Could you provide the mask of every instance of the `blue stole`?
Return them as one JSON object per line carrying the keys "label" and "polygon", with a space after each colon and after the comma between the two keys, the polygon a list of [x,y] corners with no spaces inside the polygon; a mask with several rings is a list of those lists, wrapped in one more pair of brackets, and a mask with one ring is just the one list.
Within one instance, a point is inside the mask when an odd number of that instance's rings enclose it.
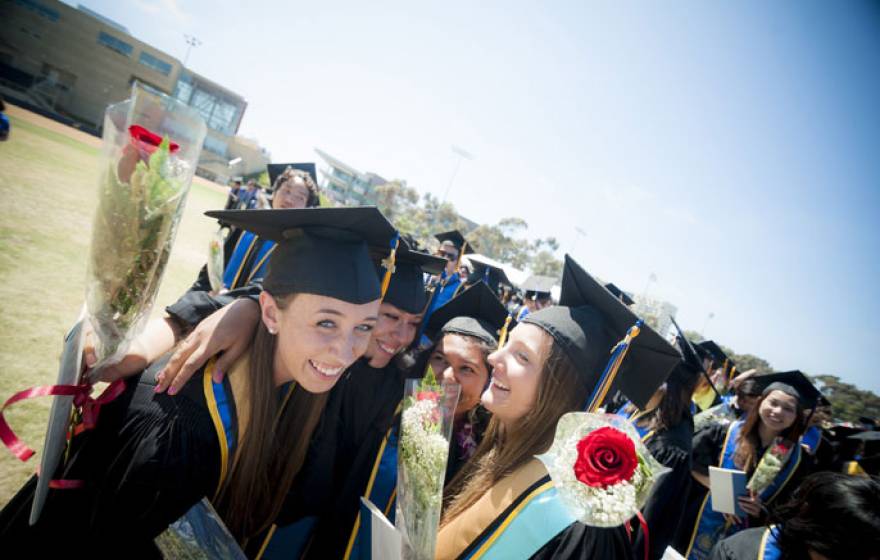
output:
{"label": "blue stole", "polygon": [[639,414],[642,412],[635,408],[632,412],[625,412],[625,409],[632,403],[628,400],[615,414],[628,420],[638,433],[641,440],[644,443],[654,435],[654,431],[645,426],[641,426],[637,423]]}
{"label": "blue stole", "polygon": [[[388,520],[393,524],[395,520],[396,491],[398,460],[399,419],[402,408],[402,402],[397,407],[392,423],[380,447],[364,494],[376,507],[380,509]],[[361,514],[359,513],[350,536],[344,560],[355,559],[369,556],[369,549],[364,547],[370,547],[370,528],[361,524]]]}
{"label": "blue stole", "polygon": [[535,483],[521,495],[460,555],[459,559],[507,560],[511,558],[527,558],[531,556],[557,535],[577,520],[568,510],[559,498],[558,491],[547,475]]}
{"label": "blue stole", "polygon": [[[712,509],[711,492],[707,492],[696,519],[695,527],[687,554],[687,558],[695,560],[703,560],[708,559],[714,545],[719,541],[742,529],[742,526],[728,526],[722,513],[716,512]],[[802,449],[800,445],[795,445],[792,450],[786,463],[773,482],[759,495],[764,504],[770,503],[788,482],[800,463],[802,455]],[[743,419],[732,423],[729,427],[722,447],[722,451],[718,466],[731,469],[738,469],[734,462],[734,456],[738,434],[744,423]]]}
{"label": "blue stole", "polygon": [[[248,231],[243,231],[224,270],[223,283],[225,288],[232,289],[244,286],[254,279],[261,279],[266,273],[268,259],[275,246],[274,241],[262,240],[253,233]],[[256,248],[256,254],[252,255]]]}
{"label": "blue stole", "polygon": [[429,315],[438,308],[448,302],[453,297],[461,283],[460,275],[456,272],[446,279],[441,281],[439,285],[435,288],[436,292],[433,299],[427,315]]}
{"label": "blue stole", "polygon": [[213,382],[212,377],[215,362],[213,358],[204,369],[203,376],[203,391],[211,418],[216,431],[220,454],[220,469],[217,488],[214,497],[216,497],[226,478],[236,446],[238,429],[232,412],[233,400],[229,395],[230,388],[227,377],[220,383]]}
{"label": "blue stole", "polygon": [[801,442],[807,449],[810,454],[815,454],[821,440],[821,430],[818,426],[813,426],[806,431],[802,437]]}
{"label": "blue stole", "polygon": [[518,323],[530,313],[528,308],[524,305],[522,305],[518,311],[514,320]]}
{"label": "blue stole", "polygon": [[759,547],[757,560],[779,560],[782,556],[782,552],[778,544],[778,532],[776,526],[771,526],[766,528],[762,537]]}

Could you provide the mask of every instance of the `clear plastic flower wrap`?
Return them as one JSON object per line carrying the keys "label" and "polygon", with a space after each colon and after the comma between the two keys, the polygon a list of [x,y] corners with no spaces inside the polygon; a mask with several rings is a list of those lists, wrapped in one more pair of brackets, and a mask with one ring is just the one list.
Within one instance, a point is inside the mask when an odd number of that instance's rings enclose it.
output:
{"label": "clear plastic flower wrap", "polygon": [[203,498],[155,539],[155,543],[163,558],[170,560],[245,560],[247,557],[208,500]]}
{"label": "clear plastic flower wrap", "polygon": [[403,546],[403,559],[408,560],[432,560],[434,556],[441,511],[443,489],[453,423],[453,414],[459,398],[460,385],[452,383],[438,384],[430,367],[424,379],[406,379],[405,392],[401,421],[401,434],[399,446],[396,512],[395,524],[402,536]]}
{"label": "clear plastic flower wrap", "polygon": [[111,363],[123,355],[130,342],[142,329],[148,318],[166,266],[206,132],[205,122],[197,111],[161,93],[134,83],[131,99],[109,106],[105,113],[103,132],[102,168],[98,192],[98,207],[94,219],[88,268],[86,302],[88,319],[97,336],[96,351],[102,363]]}
{"label": "clear plastic flower wrap", "polygon": [[588,526],[605,527],[619,526],[633,517],[645,503],[652,487],[659,475],[669,470],[654,459],[631,424],[624,418],[616,415],[573,412],[564,415],[558,422],[553,444],[549,450],[538,457],[545,465],[558,491],[560,498],[578,520]]}
{"label": "clear plastic flower wrap", "polygon": [[224,288],[223,282],[224,266],[224,241],[225,243],[224,229],[221,228],[216,231],[209,242],[208,252],[207,271],[211,290],[215,293],[220,293]]}

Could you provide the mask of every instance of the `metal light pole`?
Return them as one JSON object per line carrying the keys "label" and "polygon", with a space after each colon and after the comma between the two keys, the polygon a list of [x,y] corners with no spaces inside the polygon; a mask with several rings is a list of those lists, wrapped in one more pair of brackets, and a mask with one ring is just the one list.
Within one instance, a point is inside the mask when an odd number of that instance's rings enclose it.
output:
{"label": "metal light pole", "polygon": [[184,34],[185,40],[188,46],[185,55],[183,62],[183,67],[186,67],[190,53],[193,47],[197,47],[202,45],[202,41],[196,37],[188,34]]}
{"label": "metal light pole", "polygon": [[456,164],[453,173],[447,186],[441,201],[441,205],[446,202],[449,193],[459,170],[462,160],[466,159],[470,161],[474,159],[473,155],[458,146],[452,145],[451,149],[454,154],[458,156],[456,159]]}

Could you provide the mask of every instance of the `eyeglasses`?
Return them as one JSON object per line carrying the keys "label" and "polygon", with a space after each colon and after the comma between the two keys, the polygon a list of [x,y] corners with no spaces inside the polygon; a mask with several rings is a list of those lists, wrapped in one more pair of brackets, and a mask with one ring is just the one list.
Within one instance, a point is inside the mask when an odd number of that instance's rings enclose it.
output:
{"label": "eyeglasses", "polygon": [[456,260],[458,256],[456,254],[440,250],[437,253],[438,256],[445,259],[450,261],[454,261]]}

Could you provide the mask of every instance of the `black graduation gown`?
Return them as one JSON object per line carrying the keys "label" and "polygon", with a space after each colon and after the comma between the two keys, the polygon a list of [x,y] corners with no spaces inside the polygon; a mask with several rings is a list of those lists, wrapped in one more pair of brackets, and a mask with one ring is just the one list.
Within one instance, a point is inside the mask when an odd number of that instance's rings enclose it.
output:
{"label": "black graduation gown", "polygon": [[0,548],[5,556],[12,551],[26,550],[29,556],[37,557],[63,546],[74,556],[152,557],[158,554],[152,539],[203,497],[212,497],[219,481],[221,459],[217,433],[206,403],[202,375],[198,374],[174,397],[154,393],[155,376],[162,364],[158,365],[127,381],[124,393],[101,409],[96,427],[75,437],[71,443],[70,458],[54,477],[85,481],[82,489],[51,489],[39,523],[29,528],[28,520],[36,479],[32,478],[0,512]]}
{"label": "black graduation gown", "polygon": [[765,527],[757,527],[742,531],[723,540],[716,544],[711,553],[710,560],[756,560],[759,556],[762,538],[766,529]]}
{"label": "black graduation gown", "polygon": [[[709,467],[718,465],[727,431],[729,426],[712,422],[699,430],[694,434],[692,456],[692,470],[708,476]],[[684,510],[674,542],[674,548],[680,552],[687,550],[693,534],[696,521],[700,509],[708,490],[700,483],[693,481],[684,503]],[[781,504],[786,502],[802,480],[812,472],[812,461],[809,455],[804,452],[801,457],[801,461],[789,480],[773,499],[773,504]],[[766,520],[763,516],[757,518],[748,516],[748,527],[761,526]],[[758,450],[758,456],[762,456],[764,450]],[[751,476],[754,471],[748,471],[747,476]]]}
{"label": "black graduation gown", "polygon": [[624,527],[607,528],[587,527],[577,521],[558,534],[529,558],[533,560],[592,560],[605,559],[624,560],[643,557],[641,555],[636,557],[632,556],[632,545]]}
{"label": "black graduation gown", "polygon": [[312,441],[306,462],[292,489],[276,525],[284,526],[310,515],[318,516],[303,558],[323,559],[344,557],[360,507],[360,497],[364,495],[383,440],[393,424],[399,422],[397,408],[403,397],[406,374],[392,361],[386,368],[377,369],[369,367],[367,359],[361,359],[348,369],[331,392],[320,424]]}
{"label": "black graduation gown", "polygon": [[[682,497],[686,495],[692,482],[691,467],[691,457],[693,434],[693,418],[688,412],[681,422],[672,428],[649,437],[645,443],[652,456],[662,464],[672,470],[662,475],[655,485],[642,511],[648,526],[649,559],[656,560],[661,558],[664,552],[674,539],[683,513]],[[632,521],[633,529],[638,528],[636,538],[633,543],[633,550],[636,558],[644,558],[644,535],[639,523]]]}

